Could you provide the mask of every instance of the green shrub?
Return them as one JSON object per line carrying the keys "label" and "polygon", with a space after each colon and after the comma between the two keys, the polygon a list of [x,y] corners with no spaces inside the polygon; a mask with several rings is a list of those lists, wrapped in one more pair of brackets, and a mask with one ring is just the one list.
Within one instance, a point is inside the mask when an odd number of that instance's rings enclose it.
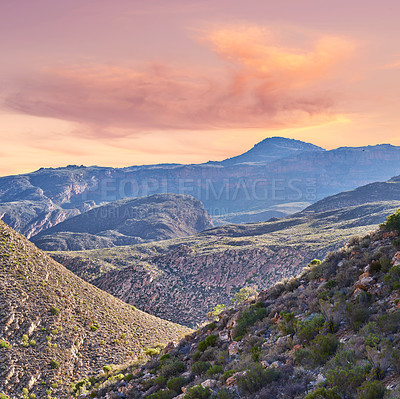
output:
{"label": "green shrub", "polygon": [[296,323],[297,325],[297,320],[296,320],[293,312],[288,313],[284,312],[280,313],[281,319],[278,325],[279,330],[284,334],[287,335],[291,335],[295,333]]}
{"label": "green shrub", "polygon": [[183,362],[181,361],[168,361],[162,366],[161,371],[161,375],[167,378],[169,378],[178,374],[184,371],[185,367]]}
{"label": "green shrub", "polygon": [[237,340],[239,336],[242,337],[250,326],[254,325],[255,322],[262,319],[266,316],[267,312],[266,308],[260,308],[256,306],[252,305],[247,309],[243,310],[238,319],[237,324],[233,332],[233,338]]}
{"label": "green shrub", "polygon": [[368,372],[368,368],[360,366],[356,366],[352,368],[348,367],[337,367],[333,369],[328,370],[326,376],[327,376],[326,383],[331,387],[337,387],[339,392],[341,393],[343,397],[352,397],[358,387],[364,382]]}
{"label": "green shrub", "polygon": [[206,399],[210,398],[212,393],[210,389],[211,388],[205,387],[205,388],[200,385],[198,385],[187,390],[187,391],[184,397],[186,399]]}
{"label": "green shrub", "polygon": [[368,319],[370,315],[370,314],[369,310],[360,304],[347,304],[345,308],[346,316],[349,321],[352,325],[354,331],[358,331],[361,327]]}
{"label": "green shrub", "polygon": [[250,298],[257,295],[258,293],[256,289],[252,287],[245,287],[243,288],[242,288],[235,294],[233,299],[232,300],[232,301],[235,307],[236,306],[245,302]]}
{"label": "green shrub", "polygon": [[59,362],[55,360],[51,360],[50,365],[51,368],[54,369],[58,369],[60,365],[60,363]]}
{"label": "green shrub", "polygon": [[237,370],[231,369],[233,370],[229,370],[224,373],[222,377],[222,382],[224,382],[225,383],[228,378],[229,378],[237,372]]}
{"label": "green shrub", "polygon": [[279,379],[280,373],[278,369],[274,368],[268,368],[264,370],[261,365],[256,365],[246,372],[246,374],[238,378],[238,386],[241,390],[245,392],[254,393],[258,391],[263,387],[268,384]]}
{"label": "green shrub", "polygon": [[203,352],[210,346],[214,346],[216,342],[217,338],[217,336],[215,335],[210,335],[204,340],[198,343],[198,350],[202,352]]}
{"label": "green shrub", "polygon": [[203,354],[199,351],[196,351],[192,356],[193,361],[195,361],[195,362],[199,360],[202,355]]}
{"label": "green shrub", "polygon": [[258,346],[253,346],[250,351],[252,360],[255,362],[259,361],[261,354],[261,348]]}
{"label": "green shrub", "polygon": [[227,390],[223,388],[218,392],[217,399],[232,399],[233,397],[231,393]]}
{"label": "green shrub", "polygon": [[0,338],[0,348],[11,349],[12,347],[12,345],[7,342],[8,341],[2,340]]}
{"label": "green shrub", "polygon": [[162,388],[166,385],[167,381],[167,378],[162,375],[157,376],[159,377],[154,378],[152,382],[154,386],[158,386],[158,387]]}
{"label": "green shrub", "polygon": [[57,307],[53,306],[50,309],[50,313],[53,315],[57,315],[61,312],[60,311]]}
{"label": "green shrub", "polygon": [[321,365],[325,364],[329,357],[333,355],[336,351],[339,342],[335,335],[331,334],[321,335],[320,333],[311,343],[311,351],[313,360],[316,365]]}
{"label": "green shrub", "polygon": [[193,373],[198,376],[199,376],[205,373],[211,366],[211,365],[209,362],[199,361],[192,365],[192,373]]}
{"label": "green shrub", "polygon": [[384,278],[384,282],[393,290],[397,290],[400,289],[400,265],[396,265],[396,266],[391,267],[388,273]]}
{"label": "green shrub", "polygon": [[396,311],[397,312],[384,314],[378,318],[377,323],[377,325],[380,331],[386,333],[394,333],[398,331],[399,330],[400,322],[400,312]]}
{"label": "green shrub", "polygon": [[338,387],[335,387],[330,389],[324,388],[319,388],[313,392],[305,396],[304,399],[339,399],[343,398],[339,395],[337,388]]}
{"label": "green shrub", "polygon": [[400,231],[400,209],[393,214],[387,217],[386,221],[384,224],[384,225],[387,229],[392,231],[395,230]]}
{"label": "green shrub", "polygon": [[167,388],[178,393],[181,392],[181,388],[186,384],[186,379],[183,377],[179,376],[169,380],[166,385],[167,385]]}
{"label": "green shrub", "polygon": [[176,392],[168,390],[161,390],[148,396],[146,397],[149,399],[171,399],[175,397],[176,396]]}
{"label": "green shrub", "polygon": [[315,316],[303,322],[298,322],[296,327],[297,331],[296,334],[298,338],[302,344],[306,344],[313,340],[318,334],[320,330],[324,324],[325,320],[322,315],[315,315]]}
{"label": "green shrub", "polygon": [[223,371],[223,367],[219,365],[214,365],[210,367],[206,372],[207,377],[209,377],[213,376],[217,374],[221,374]]}
{"label": "green shrub", "polygon": [[361,399],[383,399],[386,390],[385,389],[384,385],[379,381],[365,381],[361,386],[358,391],[358,398]]}
{"label": "green shrub", "polygon": [[110,365],[106,365],[102,367],[104,368],[103,369],[104,373],[108,374],[109,373],[112,371],[112,366]]}

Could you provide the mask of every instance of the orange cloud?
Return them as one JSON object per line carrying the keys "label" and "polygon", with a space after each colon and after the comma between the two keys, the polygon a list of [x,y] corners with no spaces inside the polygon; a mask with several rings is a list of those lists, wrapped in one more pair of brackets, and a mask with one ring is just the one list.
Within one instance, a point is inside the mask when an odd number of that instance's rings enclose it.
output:
{"label": "orange cloud", "polygon": [[330,74],[340,61],[349,56],[353,47],[346,41],[333,37],[324,37],[317,41],[311,50],[292,49],[275,44],[271,33],[259,27],[232,28],[216,30],[207,33],[204,38],[211,45],[214,52],[227,63],[216,76],[209,76],[198,68],[174,68],[162,63],[148,65],[144,68],[131,69],[112,66],[94,66],[75,68],[48,69],[32,78],[23,79],[17,82],[18,89],[7,97],[6,104],[9,108],[25,114],[55,118],[82,123],[91,127],[82,131],[98,137],[126,136],[153,129],[260,128],[271,128],[325,123],[338,117],[334,111],[335,97],[318,87]]}
{"label": "orange cloud", "polygon": [[380,69],[387,69],[385,70],[392,69],[399,69],[400,67],[400,60],[394,62],[393,63],[387,64],[381,67]]}

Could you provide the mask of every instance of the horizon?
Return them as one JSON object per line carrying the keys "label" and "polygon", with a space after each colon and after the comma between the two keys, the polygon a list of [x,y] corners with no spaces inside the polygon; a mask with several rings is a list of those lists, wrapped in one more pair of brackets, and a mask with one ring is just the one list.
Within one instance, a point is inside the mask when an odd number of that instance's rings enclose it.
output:
{"label": "horizon", "polygon": [[270,2],[251,0],[245,4],[237,0],[189,0],[183,4],[177,0],[168,1],[152,0],[143,4],[125,0],[116,0],[111,4],[106,0],[38,0],[34,2],[5,0],[0,3],[0,42],[6,55],[0,67],[2,93],[0,97],[0,176],[68,164],[89,164],[123,166],[168,163],[203,163],[212,160],[218,161],[241,153],[266,136],[280,136],[302,140],[330,150],[338,147],[374,145],[376,141],[400,145],[398,102],[400,94],[400,49],[398,44],[400,3],[394,0],[371,3],[356,0],[322,4],[316,0]]}

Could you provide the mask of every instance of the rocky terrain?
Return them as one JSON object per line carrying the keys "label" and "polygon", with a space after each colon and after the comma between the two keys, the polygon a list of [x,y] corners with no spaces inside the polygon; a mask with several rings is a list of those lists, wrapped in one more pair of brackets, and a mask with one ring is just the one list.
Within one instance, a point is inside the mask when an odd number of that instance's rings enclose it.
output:
{"label": "rocky terrain", "polygon": [[171,341],[177,341],[191,330],[147,314],[132,307],[82,280],[39,250],[23,236],[17,233],[0,220],[0,398],[65,398],[69,396],[71,382],[96,374],[105,366],[110,364],[119,365],[136,360],[144,356],[147,350],[157,345],[164,345]]}
{"label": "rocky terrain", "polygon": [[103,248],[176,238],[192,235],[212,227],[211,219],[200,201],[189,195],[165,194],[157,194],[148,197],[115,201],[105,205],[101,206],[69,219],[32,237],[31,241],[40,248],[47,251],[80,250],[99,248]]}
{"label": "rocky terrain", "polygon": [[32,173],[0,178],[0,218],[19,232],[30,238],[46,229],[100,205],[125,198],[141,197],[159,193],[189,194],[200,200],[212,217],[221,218],[222,222],[264,221],[275,216],[284,216],[288,213],[276,213],[278,204],[294,204],[294,212],[299,209],[297,203],[313,203],[322,198],[369,183],[386,180],[400,173],[400,148],[388,145],[354,148],[347,147],[326,151],[307,143],[281,138],[270,138],[261,142],[243,156],[220,162],[212,162],[196,165],[185,165],[167,164],[144,166],[133,166],[125,168],[88,167],[72,165],[64,168],[41,169]]}
{"label": "rocky terrain", "polygon": [[382,228],[363,237],[355,237],[343,248],[330,254],[321,262],[303,263],[304,269],[298,277],[279,283],[255,297],[237,296],[241,303],[238,307],[213,313],[216,319],[175,345],[169,345],[161,355],[155,355],[150,362],[143,364],[136,363],[109,373],[100,373],[89,390],[91,398],[205,399],[209,398],[230,399],[322,399],[387,399],[400,397],[400,310],[399,306],[400,272],[400,212],[396,212]]}
{"label": "rocky terrain", "polygon": [[400,201],[385,201],[319,213],[305,212],[283,219],[264,223],[221,226],[187,238],[111,249],[77,252],[52,253],[53,257],[79,276],[121,299],[145,311],[171,321],[182,323],[191,327],[204,320],[207,313],[217,304],[229,305],[236,292],[246,286],[253,286],[259,289],[264,289],[285,278],[290,278],[301,271],[304,265],[314,258],[322,258],[330,251],[338,248],[353,235],[364,234],[374,229],[400,206]]}

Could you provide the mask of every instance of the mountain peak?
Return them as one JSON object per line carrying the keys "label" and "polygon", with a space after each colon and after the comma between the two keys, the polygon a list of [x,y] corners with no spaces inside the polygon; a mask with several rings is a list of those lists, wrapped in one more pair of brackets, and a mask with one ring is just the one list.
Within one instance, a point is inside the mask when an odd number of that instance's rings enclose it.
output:
{"label": "mountain peak", "polygon": [[272,137],[269,137],[254,145],[252,149],[240,155],[221,161],[226,166],[243,163],[250,163],[252,164],[257,163],[264,164],[293,155],[305,152],[314,151],[325,151],[324,149],[313,144],[304,142],[299,140],[276,136]]}

